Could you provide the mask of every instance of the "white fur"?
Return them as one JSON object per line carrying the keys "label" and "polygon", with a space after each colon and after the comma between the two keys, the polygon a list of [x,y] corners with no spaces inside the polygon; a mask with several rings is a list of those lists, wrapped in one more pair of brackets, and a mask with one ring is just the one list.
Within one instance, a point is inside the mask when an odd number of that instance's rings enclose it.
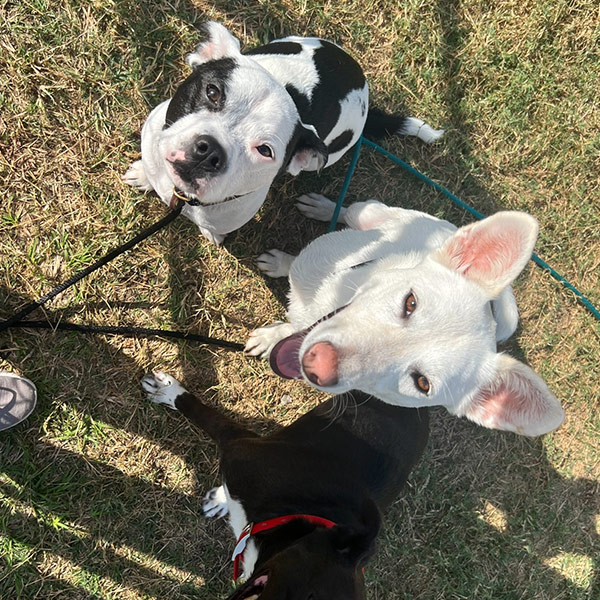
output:
{"label": "white fur", "polygon": [[203,514],[208,518],[220,518],[227,515],[229,511],[226,494],[223,485],[213,488],[207,492],[203,500],[202,506]]}
{"label": "white fur", "polygon": [[287,276],[295,257],[287,253],[274,249],[260,255],[257,259],[257,265],[261,271],[270,277],[274,278]]}
{"label": "white fur", "polygon": [[[197,47],[186,59],[192,67],[225,57],[233,57],[237,64],[227,81],[227,111],[199,110],[180,119],[168,128],[163,129],[170,100],[163,102],[151,112],[142,129],[142,162],[133,163],[123,178],[125,182],[142,190],[154,189],[165,204],[170,203],[174,186],[201,202],[201,206],[186,205],[181,213],[196,223],[205,237],[216,244],[221,243],[226,234],[237,229],[252,218],[264,201],[273,180],[280,170],[286,157],[286,150],[299,119],[298,110],[284,86],[289,83],[309,97],[320,79],[311,56],[321,43],[317,38],[288,38],[278,41],[293,41],[302,44],[303,51],[296,55],[241,55],[238,41],[221,25],[215,22],[207,24],[208,39]],[[181,180],[170,161],[183,156],[198,135],[212,136],[224,150],[227,160],[227,169],[215,176],[196,179],[191,185]],[[368,88],[365,84],[364,89],[351,92],[342,102],[339,122],[324,142],[330,141],[342,131],[352,128],[355,133],[347,148],[358,139],[364,123],[368,101]],[[302,170],[318,170],[326,165],[324,157],[316,152],[301,151],[294,155],[286,170],[295,176]],[[261,157],[255,148],[266,143],[273,151],[272,159]],[[331,165],[344,154],[343,150],[330,155],[326,164]],[[315,130],[310,124],[305,124],[305,128]],[[225,198],[239,197],[224,203]]]}
{"label": "white fur", "polygon": [[[241,502],[231,497],[229,491],[224,481],[223,488],[225,493],[227,504],[229,508],[229,524],[237,541],[248,522],[245,511]],[[244,556],[242,578],[247,579],[251,576],[258,556],[258,551],[254,540],[250,538],[245,546]]]}
{"label": "white fur", "polygon": [[278,321],[258,329],[251,333],[245,347],[245,351],[249,354],[255,356],[267,357],[271,350],[276,344],[280,340],[292,334],[295,330],[294,326],[289,323],[284,323]]}
{"label": "white fur", "polygon": [[176,410],[175,399],[187,391],[175,378],[163,372],[155,372],[155,373],[147,375],[141,380],[142,387],[147,394],[149,400],[154,403],[167,405],[171,409]]}
{"label": "white fur", "polygon": [[[542,434],[557,427],[563,420],[563,409],[542,381],[526,366],[496,352],[496,340],[504,339],[515,331],[518,315],[510,284],[530,258],[537,233],[536,220],[522,213],[502,213],[460,229],[424,213],[385,206],[377,201],[354,204],[342,212],[342,220],[352,228],[321,236],[301,252],[289,269],[288,327],[262,328],[252,333],[247,349],[250,354],[268,356],[277,342],[294,332],[302,331],[339,308],[347,307],[313,327],[304,337],[299,353],[301,360],[315,344],[324,342],[337,349],[337,384],[318,388],[336,395],[355,388],[371,394],[388,403],[412,407],[442,405],[452,413],[465,416],[484,425],[530,435]],[[300,198],[300,209],[308,215],[329,218],[334,203],[315,194]],[[415,386],[414,372],[426,375],[431,388],[426,395]],[[409,317],[403,316],[405,298],[412,292],[417,300],[417,308]],[[273,272],[284,272],[289,260],[274,258],[268,268]]]}
{"label": "white fur", "polygon": [[438,140],[444,133],[444,129],[436,130],[422,120],[414,117],[408,117],[401,128],[398,132],[398,134],[415,136],[427,143],[430,144]]}

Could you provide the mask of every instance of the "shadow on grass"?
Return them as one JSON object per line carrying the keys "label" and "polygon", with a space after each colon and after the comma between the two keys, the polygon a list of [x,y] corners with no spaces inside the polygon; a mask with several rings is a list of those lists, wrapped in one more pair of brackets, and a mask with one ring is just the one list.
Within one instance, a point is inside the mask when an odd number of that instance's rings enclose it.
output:
{"label": "shadow on grass", "polygon": [[[9,576],[0,576],[0,595],[8,597],[101,597],[90,590],[94,578],[106,578],[140,593],[182,598],[210,598],[224,594],[229,573],[229,535],[223,524],[199,524],[200,494],[184,494],[164,487],[164,462],[144,468],[138,477],[126,475],[115,465],[79,454],[38,439],[53,418],[62,420],[66,437],[93,445],[91,431],[127,430],[132,440],[138,436],[184,457],[197,469],[202,489],[215,484],[216,448],[175,416],[141,404],[137,381],[144,374],[132,357],[97,338],[61,333],[12,333],[17,349],[4,351],[3,357],[39,384],[41,405],[27,423],[0,436],[3,501],[8,508],[2,517],[2,531],[22,550],[3,560]],[[439,414],[428,453],[414,478],[418,493],[392,510],[387,522],[397,517],[399,526],[389,525],[370,585],[377,587],[379,598],[407,597],[398,580],[394,553],[399,541],[407,539],[402,578],[413,597],[436,598],[442,589],[447,597],[480,597],[524,598],[530,580],[550,598],[591,597],[598,593],[599,542],[594,519],[600,510],[598,483],[583,477],[573,480],[561,476],[547,460],[542,443],[476,430],[470,425]],[[274,246],[295,253],[327,226],[309,223],[293,210],[292,199],[305,191],[323,190],[335,197],[346,169],[347,158],[319,176],[306,174],[294,181],[285,177],[274,186],[259,216],[226,240],[224,249],[252,268],[253,257]],[[123,23],[121,35],[136,47],[141,69],[149,68],[148,83],[160,72],[164,74],[147,93],[149,106],[165,98],[182,78],[181,49],[176,43],[182,22],[193,28],[204,16],[189,1],[175,1],[167,11],[148,0],[117,2]],[[460,17],[452,3],[439,4],[446,48],[447,103],[451,108],[453,159],[432,164],[432,175],[454,191],[477,198],[481,212],[492,212],[495,206],[487,191],[472,178],[462,179],[474,167],[469,145],[469,126],[460,109],[462,90],[454,75],[461,42]],[[378,197],[388,203],[424,209],[459,223],[466,216],[374,154],[364,153],[349,198]],[[233,16],[247,16],[248,32],[264,41],[308,28],[281,17],[286,12],[280,3],[257,4],[249,1],[218,1],[213,5]],[[202,274],[178,254],[179,243],[171,236],[166,253],[173,297],[186,299],[192,286],[197,297],[203,297]],[[588,593],[542,563],[560,552],[588,555],[594,562],[594,582]],[[86,585],[47,576],[41,547],[81,569]],[[180,354],[191,353],[199,364],[205,388],[218,383],[208,352],[186,344]],[[422,161],[436,150],[406,141],[406,151]],[[184,326],[188,307],[171,303],[172,322]],[[499,527],[479,517],[492,505],[503,514]],[[285,281],[267,282],[282,304],[287,288]],[[181,583],[186,575],[202,577],[209,583]],[[171,566],[185,572],[183,577],[165,575]],[[154,559],[167,566],[159,573],[149,565]],[[100,399],[87,392],[103,386],[106,391]],[[18,559],[34,551],[34,558],[25,563]],[[462,560],[466,566],[463,572],[452,570]],[[60,400],[58,409],[47,401],[52,397]],[[377,576],[377,565],[384,565],[386,573]],[[498,569],[512,571],[498,580]],[[140,451],[139,459],[155,460]],[[194,236],[190,228],[177,234]],[[405,142],[393,142],[395,152]],[[3,299],[14,291],[2,290]]]}
{"label": "shadow on grass", "polygon": [[[381,549],[378,567],[385,573],[376,578],[376,587],[385,591],[392,583],[387,573],[393,560],[403,574],[406,586],[399,598],[451,598],[455,597],[500,598],[595,598],[599,590],[598,568],[600,559],[600,541],[596,521],[600,508],[600,485],[594,479],[562,477],[548,461],[542,441],[485,430],[463,420],[457,420],[438,408],[433,415],[429,449],[413,476],[416,493],[399,501],[392,509],[386,520],[385,544]],[[566,570],[572,575],[569,579],[562,575]],[[407,524],[406,520],[412,518],[418,523]]]}

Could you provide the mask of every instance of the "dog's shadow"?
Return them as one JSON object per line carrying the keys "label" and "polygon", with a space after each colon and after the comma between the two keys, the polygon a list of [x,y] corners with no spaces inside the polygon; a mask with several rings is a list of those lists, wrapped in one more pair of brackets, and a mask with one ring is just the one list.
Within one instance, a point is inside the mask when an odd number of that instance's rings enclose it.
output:
{"label": "dog's shadow", "polygon": [[[180,416],[144,403],[137,384],[149,364],[174,353],[202,390],[221,385],[210,350],[182,343],[175,352],[154,351],[141,344],[144,365],[131,356],[131,351],[93,337],[59,333],[12,334],[2,357],[39,385],[40,403],[28,422],[0,436],[1,493],[10,510],[4,526],[18,551],[1,558],[0,586],[9,585],[9,597],[105,597],[107,592],[117,597],[126,588],[141,596],[206,599],[224,596],[228,589],[231,537],[223,522],[205,522],[200,516],[202,491],[217,483],[217,449]],[[486,431],[435,410],[430,448],[411,479],[411,487],[389,512],[377,555],[366,575],[372,598],[524,597],[528,585],[538,587],[547,598],[597,596],[600,545],[594,516],[600,511],[598,483],[583,477],[574,480],[560,474],[548,461],[542,443]],[[308,222],[293,209],[293,199],[304,191],[319,191],[336,198],[350,157],[319,175],[305,174],[294,180],[285,177],[276,183],[258,217],[227,238],[223,249],[199,243],[204,252],[230,253],[245,267],[255,271],[254,256],[273,246],[296,254],[305,244],[326,231],[327,224]],[[183,77],[181,37],[181,22],[193,27],[207,16],[186,0],[170,2],[178,19],[149,0],[140,0],[133,11],[128,3],[116,3],[125,28],[119,33],[137,47],[149,108],[163,99]],[[446,31],[448,79],[447,103],[452,106],[451,130],[443,142],[456,151],[451,162],[436,148],[412,141],[390,141],[389,149],[420,165],[464,199],[476,198],[483,213],[499,208],[474,178],[461,178],[473,169],[468,126],[460,110],[460,88],[452,83],[452,60],[459,47],[451,29],[456,23],[442,19]],[[426,210],[460,225],[471,218],[373,152],[364,150],[349,193],[349,201],[376,197],[390,204]],[[205,321],[221,317],[214,308],[204,306],[204,275],[186,255],[199,240],[192,224],[177,223],[164,246],[173,301],[166,308],[174,325],[185,328],[197,322],[193,315],[202,308]],[[242,0],[214,2],[214,7],[233,17],[243,10],[249,31],[263,40],[309,29],[285,16],[285,7],[276,2],[259,5]],[[594,578],[587,591],[555,570],[562,554],[590,557]],[[265,284],[284,306],[287,282],[265,279]],[[52,560],[74,573],[70,579],[48,574]],[[265,323],[228,314],[229,321],[249,329]],[[110,441],[113,451],[108,458],[93,441],[97,434]],[[264,416],[247,420],[253,430],[272,426]],[[452,570],[462,556],[467,563],[463,572]],[[181,457],[196,471],[190,480]],[[475,538],[488,540],[467,552]],[[564,497],[570,498],[568,515],[561,505]],[[1,290],[0,298],[8,298],[13,290]],[[137,151],[138,139],[132,136],[131,149]],[[53,420],[69,427],[53,428]],[[26,300],[10,301],[16,308]]]}
{"label": "dog's shadow", "polygon": [[[377,558],[373,564],[371,586],[373,598],[442,598],[465,597],[490,598],[593,598],[600,592],[600,539],[597,520],[600,509],[600,485],[594,479],[565,477],[549,462],[543,442],[488,430],[449,415],[442,409],[434,409],[431,438],[424,457],[412,476],[411,489],[388,512]],[[396,594],[388,593],[399,580],[403,589]]]}
{"label": "dog's shadow", "polygon": [[[201,506],[204,493],[219,483],[216,447],[180,415],[147,402],[138,384],[142,375],[178,348],[179,359],[191,373],[193,361],[198,394],[220,383],[212,365],[214,353],[205,347],[178,341],[176,346],[138,338],[136,355],[130,356],[131,346],[119,339],[71,332],[12,329],[0,336],[0,369],[16,370],[37,384],[38,406],[25,422],[0,434],[0,497],[2,504],[3,533],[13,549],[0,555],[0,592],[0,596],[31,598],[40,593],[46,598],[55,593],[67,598],[106,597],[107,591],[125,588],[141,596],[192,598],[225,596],[228,591],[229,567],[228,560],[230,534],[224,523],[203,520]],[[1,320],[31,300],[16,296],[14,290],[0,288]],[[260,432],[275,426],[267,419],[237,414],[236,419],[250,429]],[[158,309],[144,301],[119,303],[115,298],[112,307],[122,309],[123,321],[137,310]],[[65,320],[83,309],[75,303],[65,310],[44,309],[49,320]],[[178,274],[169,281],[174,294],[185,294],[179,276],[187,274],[183,265],[171,264]],[[171,310],[173,326],[183,329],[186,321]],[[88,316],[107,303],[85,303]],[[182,246],[170,234],[163,241],[169,248]],[[57,574],[56,564],[64,564],[65,579]],[[215,402],[214,393],[206,393],[206,402]],[[19,552],[30,547],[26,559]],[[39,550],[42,539],[46,551]]]}

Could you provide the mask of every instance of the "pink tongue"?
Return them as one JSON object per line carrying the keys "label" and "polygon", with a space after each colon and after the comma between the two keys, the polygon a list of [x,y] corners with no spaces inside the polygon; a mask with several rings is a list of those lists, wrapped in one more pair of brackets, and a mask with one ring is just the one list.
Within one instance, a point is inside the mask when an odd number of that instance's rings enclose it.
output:
{"label": "pink tongue", "polygon": [[297,379],[302,378],[299,351],[306,333],[302,331],[293,334],[277,343],[272,350],[270,356],[270,365],[274,372],[283,378],[292,379]]}

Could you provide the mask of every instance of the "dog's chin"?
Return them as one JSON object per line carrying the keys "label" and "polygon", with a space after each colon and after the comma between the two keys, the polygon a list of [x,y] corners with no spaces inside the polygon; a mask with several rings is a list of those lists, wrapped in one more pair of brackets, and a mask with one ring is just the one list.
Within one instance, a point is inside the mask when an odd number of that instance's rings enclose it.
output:
{"label": "dog's chin", "polygon": [[252,578],[248,581],[240,586],[232,596],[230,596],[229,600],[258,600],[264,591],[268,581],[268,574],[262,574]]}
{"label": "dog's chin", "polygon": [[176,189],[191,200],[196,200],[198,204],[209,204],[218,202],[223,199],[214,191],[215,183],[214,178],[196,178],[192,181],[187,181],[181,178],[176,169],[173,163],[167,160],[167,167],[171,181]]}

